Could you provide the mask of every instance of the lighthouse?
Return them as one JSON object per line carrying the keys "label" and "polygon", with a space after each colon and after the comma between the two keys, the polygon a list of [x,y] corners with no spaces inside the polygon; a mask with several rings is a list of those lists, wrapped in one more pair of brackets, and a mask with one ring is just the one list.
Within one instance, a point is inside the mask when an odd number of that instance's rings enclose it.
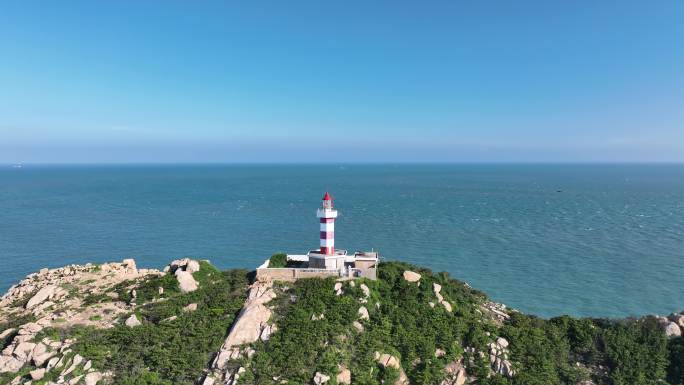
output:
{"label": "lighthouse", "polygon": [[257,279],[267,279],[296,280],[301,278],[322,277],[343,277],[349,279],[360,277],[375,279],[379,258],[378,252],[374,250],[368,251],[357,251],[353,254],[348,254],[346,249],[335,248],[335,222],[338,216],[338,212],[334,207],[333,198],[329,192],[325,192],[320,206],[316,212],[319,224],[319,247],[309,251],[306,255],[292,254],[287,254],[286,260],[294,266],[271,266],[271,257],[257,268]]}
{"label": "lighthouse", "polygon": [[317,210],[317,217],[319,220],[319,237],[320,241],[318,249],[312,250],[307,254],[309,263],[309,268],[341,271],[346,269],[347,251],[342,249],[336,249],[334,240],[335,234],[335,221],[338,215],[338,211],[334,209],[333,198],[328,191],[323,196],[321,205]]}
{"label": "lighthouse", "polygon": [[317,216],[320,221],[320,254],[327,255],[335,255],[334,234],[334,224],[337,217],[337,212],[333,207],[333,198],[327,191],[322,199],[322,206],[317,211]]}

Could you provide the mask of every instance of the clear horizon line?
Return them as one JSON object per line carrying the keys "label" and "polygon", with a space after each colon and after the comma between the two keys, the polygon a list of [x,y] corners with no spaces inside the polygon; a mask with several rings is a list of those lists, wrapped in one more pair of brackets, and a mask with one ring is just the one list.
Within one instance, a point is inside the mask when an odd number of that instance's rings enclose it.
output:
{"label": "clear horizon line", "polygon": [[208,162],[200,161],[196,162],[188,161],[177,162],[171,161],[149,162],[55,162],[0,162],[0,166],[6,167],[27,166],[175,166],[181,166],[186,165],[201,166],[262,165],[267,166],[290,165],[684,165],[684,161],[660,161],[656,160],[632,161],[603,161],[599,160],[585,161],[545,161],[541,160],[519,161],[413,161],[363,161],[353,162],[317,161],[313,162],[303,161],[260,162],[256,161],[234,161]]}

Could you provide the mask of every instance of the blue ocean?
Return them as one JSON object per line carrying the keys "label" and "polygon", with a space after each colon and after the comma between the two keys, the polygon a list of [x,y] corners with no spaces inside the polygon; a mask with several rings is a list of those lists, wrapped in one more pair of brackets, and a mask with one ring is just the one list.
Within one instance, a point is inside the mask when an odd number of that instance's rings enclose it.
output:
{"label": "blue ocean", "polygon": [[315,212],[326,189],[333,194],[340,216],[336,224],[336,247],[351,250],[379,250],[383,259],[407,261],[451,274],[512,307],[544,317],[566,314],[578,316],[619,317],[684,310],[684,165],[508,165],[476,164],[442,165],[264,165],[46,166],[0,167],[0,288],[2,292],[26,275],[41,268],[76,263],[113,261],[133,256],[140,266],[160,268],[175,257],[190,256],[209,259],[220,268],[253,268],[274,252],[303,253],[318,246],[319,226]]}

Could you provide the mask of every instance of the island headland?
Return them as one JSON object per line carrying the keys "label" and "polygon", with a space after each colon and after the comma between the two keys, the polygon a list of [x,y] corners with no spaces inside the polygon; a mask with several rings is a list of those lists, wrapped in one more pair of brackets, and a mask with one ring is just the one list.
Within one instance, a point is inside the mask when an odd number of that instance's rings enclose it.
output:
{"label": "island headland", "polygon": [[186,258],[173,261],[163,270],[139,269],[131,258],[117,263],[73,265],[55,269],[42,269],[13,286],[0,300],[0,384],[331,384],[430,383],[446,385],[479,384],[611,384],[681,384],[684,365],[683,314],[617,320],[559,317],[545,320],[490,301],[485,294],[445,274],[399,262],[380,262],[377,279],[336,277],[300,279],[292,281],[257,279],[256,271],[238,270],[220,271],[208,262]]}

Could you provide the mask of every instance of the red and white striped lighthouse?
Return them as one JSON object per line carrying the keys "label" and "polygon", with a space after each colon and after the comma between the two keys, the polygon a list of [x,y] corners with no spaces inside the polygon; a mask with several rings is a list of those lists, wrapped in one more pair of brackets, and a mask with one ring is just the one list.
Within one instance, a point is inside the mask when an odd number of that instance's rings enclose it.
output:
{"label": "red and white striped lighthouse", "polygon": [[320,253],[326,255],[335,255],[334,238],[334,223],[337,216],[337,211],[333,209],[333,198],[327,191],[322,199],[322,207],[317,210],[317,216],[320,220]]}

